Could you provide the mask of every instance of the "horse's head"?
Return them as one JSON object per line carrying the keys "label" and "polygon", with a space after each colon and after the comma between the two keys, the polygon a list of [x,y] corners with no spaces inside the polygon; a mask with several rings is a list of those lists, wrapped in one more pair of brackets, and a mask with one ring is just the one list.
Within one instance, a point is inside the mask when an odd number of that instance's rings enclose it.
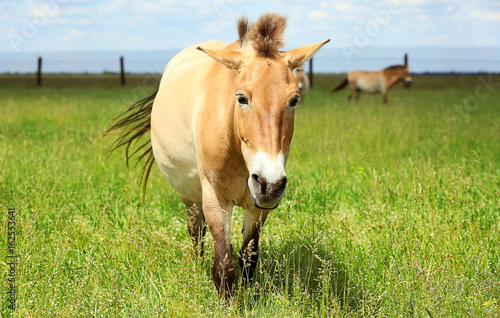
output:
{"label": "horse's head", "polygon": [[406,64],[402,70],[402,75],[401,73],[404,83],[405,87],[410,88],[412,83],[412,79],[408,69],[408,67]]}
{"label": "horse's head", "polygon": [[411,87],[412,81],[412,79],[408,69],[408,65],[395,65],[387,67],[384,70],[388,76],[395,77],[396,82],[403,81],[405,86],[407,88]]}
{"label": "horse's head", "polygon": [[286,18],[272,14],[265,14],[257,22],[242,33],[240,27],[240,43],[248,48],[241,51],[221,50],[208,50],[199,48],[219,62],[238,72],[235,80],[234,101],[234,127],[235,141],[240,150],[249,173],[248,185],[253,202],[256,207],[264,209],[274,209],[278,205],[284,194],[287,182],[285,167],[293,134],[295,109],[300,99],[300,95],[296,80],[292,73],[293,69],[301,65],[330,40],[284,52],[278,51],[282,44],[281,35],[285,28]]}
{"label": "horse's head", "polygon": [[304,72],[302,68],[298,68],[294,70],[294,74],[296,78],[298,86],[300,93],[305,88],[304,77]]}

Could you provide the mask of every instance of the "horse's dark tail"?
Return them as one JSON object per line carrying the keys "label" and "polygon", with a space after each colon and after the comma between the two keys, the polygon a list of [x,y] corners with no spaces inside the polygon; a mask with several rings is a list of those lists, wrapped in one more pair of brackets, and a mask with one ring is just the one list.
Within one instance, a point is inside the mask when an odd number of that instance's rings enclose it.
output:
{"label": "horse's dark tail", "polygon": [[347,86],[348,82],[347,76],[337,87],[333,88],[330,92],[330,94],[340,91],[342,89]]}
{"label": "horse's dark tail", "polygon": [[[150,120],[154,100],[158,92],[158,90],[149,96],[136,102],[120,115],[114,118],[114,124],[105,133],[105,135],[114,134],[119,134],[119,138],[115,140],[108,150],[108,154],[121,147],[125,146],[126,163],[128,168],[130,159],[135,155],[138,154],[137,162],[135,163],[134,168],[144,158],[146,158],[139,180],[143,183],[142,191],[144,200],[145,196],[147,183],[154,162],[154,158],[150,138],[132,151],[131,146],[136,144],[142,136],[149,132],[151,128]],[[137,153],[143,151],[141,155]]]}

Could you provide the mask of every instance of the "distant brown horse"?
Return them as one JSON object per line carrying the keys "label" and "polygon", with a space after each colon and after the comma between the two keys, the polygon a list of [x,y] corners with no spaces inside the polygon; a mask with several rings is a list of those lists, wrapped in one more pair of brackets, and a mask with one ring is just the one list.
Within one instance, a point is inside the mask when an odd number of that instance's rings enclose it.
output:
{"label": "distant brown horse", "polygon": [[359,100],[359,96],[361,92],[372,93],[377,93],[381,92],[385,103],[388,101],[387,96],[388,91],[396,84],[402,81],[404,82],[406,87],[411,87],[412,79],[408,70],[408,65],[394,65],[378,71],[353,71],[347,74],[347,77],[343,80],[341,84],[331,90],[330,94],[340,91],[349,84],[350,92],[348,99],[349,101],[355,92],[356,94],[354,99]]}
{"label": "distant brown horse", "polygon": [[258,258],[259,233],[270,211],[277,207],[284,195],[287,184],[285,169],[293,133],[295,109],[300,99],[300,91],[292,71],[306,61],[329,40],[286,51],[279,50],[284,44],[283,34],[286,26],[286,18],[275,14],[263,14],[254,25],[245,18],[238,20],[239,41],[228,44],[217,41],[204,42],[184,49],[169,62],[164,72],[157,92],[135,104],[119,118],[110,130],[122,133],[113,148],[126,146],[128,159],[132,155],[127,150],[144,134],[151,132],[151,147],[148,141],[136,151],[147,149],[141,156],[147,158],[145,168],[146,180],[154,160],[167,181],[179,193],[188,212],[187,223],[196,250],[208,224],[214,242],[215,258],[212,270],[212,277],[221,297],[229,299],[236,271],[232,256],[231,235],[231,221],[234,205],[244,208],[243,223],[243,243],[239,253],[239,260],[243,282],[251,282]]}
{"label": "distant brown horse", "polygon": [[298,87],[301,94],[302,95],[309,90],[310,86],[310,83],[309,78],[302,68],[298,68],[293,71],[293,73],[296,78]]}

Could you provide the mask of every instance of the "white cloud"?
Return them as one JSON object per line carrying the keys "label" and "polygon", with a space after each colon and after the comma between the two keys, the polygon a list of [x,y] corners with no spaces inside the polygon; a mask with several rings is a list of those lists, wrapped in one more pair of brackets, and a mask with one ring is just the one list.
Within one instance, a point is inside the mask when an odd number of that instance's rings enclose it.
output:
{"label": "white cloud", "polygon": [[146,2],[148,1],[141,2],[137,5],[136,3],[135,9],[139,12],[152,13],[158,14],[159,13],[165,13],[172,12],[172,5],[174,4],[173,1],[165,0],[164,1]]}
{"label": "white cloud", "polygon": [[485,20],[490,21],[500,22],[500,12],[487,12],[489,13],[485,13],[482,18]]}
{"label": "white cloud", "polygon": [[58,19],[53,19],[49,20],[48,24],[60,24],[64,25],[69,23],[69,20],[66,18],[56,18]]}
{"label": "white cloud", "polygon": [[60,4],[59,6],[56,2],[56,5],[49,5],[45,4],[38,6],[31,6],[28,15],[34,19],[45,19],[54,18],[59,16],[61,11]]}
{"label": "white cloud", "polygon": [[76,24],[79,25],[89,25],[91,24],[91,20],[87,18],[82,19],[76,20]]}
{"label": "white cloud", "polygon": [[429,20],[430,19],[429,15],[425,15],[421,14],[423,15],[418,15],[417,17],[419,20],[424,22]]}
{"label": "white cloud", "polygon": [[80,14],[78,15],[87,14],[91,14],[91,10],[85,8],[77,7],[71,7],[69,8],[65,8],[64,11],[67,14]]}
{"label": "white cloud", "polygon": [[312,19],[318,20],[327,18],[329,16],[329,12],[328,11],[320,10],[311,10],[307,12],[307,16]]}
{"label": "white cloud", "polygon": [[126,4],[127,0],[112,0],[114,1],[110,4],[104,5],[103,7],[102,5],[96,8],[98,12],[105,13],[115,13],[119,11],[124,8],[128,8],[126,7],[131,4]]}
{"label": "white cloud", "polygon": [[403,1],[402,5],[407,5],[405,4],[414,5],[422,5],[422,4],[434,2],[433,0],[403,0],[402,3]]}
{"label": "white cloud", "polygon": [[332,6],[335,11],[342,12],[347,12],[351,7],[349,2],[343,2],[341,3],[336,3],[332,4]]}
{"label": "white cloud", "polygon": [[500,12],[486,12],[482,10],[477,9],[470,12],[468,16],[469,16],[469,18],[482,20],[489,21],[500,22]]}
{"label": "white cloud", "polygon": [[67,34],[62,36],[62,39],[66,41],[71,40],[78,40],[86,38],[88,38],[89,34],[73,28],[68,30]]}
{"label": "white cloud", "polygon": [[39,6],[32,6],[30,12],[31,15],[47,15],[46,10]]}

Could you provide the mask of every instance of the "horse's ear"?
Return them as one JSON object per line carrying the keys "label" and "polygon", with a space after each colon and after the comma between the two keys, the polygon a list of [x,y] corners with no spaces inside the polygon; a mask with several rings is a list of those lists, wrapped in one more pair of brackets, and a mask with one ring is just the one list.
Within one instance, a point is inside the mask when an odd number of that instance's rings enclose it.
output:
{"label": "horse's ear", "polygon": [[228,50],[211,50],[202,48],[198,46],[197,49],[205,53],[217,61],[230,68],[238,70],[243,66],[243,57],[241,53],[236,51]]}
{"label": "horse's ear", "polygon": [[287,63],[289,68],[293,70],[298,67],[299,67],[310,58],[324,45],[330,41],[330,39],[313,44],[308,45],[297,48],[290,51],[284,52],[284,58]]}

